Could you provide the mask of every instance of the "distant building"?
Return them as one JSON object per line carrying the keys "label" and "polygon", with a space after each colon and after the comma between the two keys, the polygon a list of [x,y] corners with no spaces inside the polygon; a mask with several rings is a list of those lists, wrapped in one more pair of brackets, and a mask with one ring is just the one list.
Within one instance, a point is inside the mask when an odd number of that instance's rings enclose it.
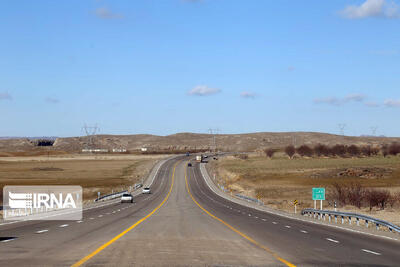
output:
{"label": "distant building", "polygon": [[114,153],[123,153],[128,151],[124,148],[113,148],[112,151]]}
{"label": "distant building", "polygon": [[107,149],[82,149],[82,153],[107,153],[110,151]]}
{"label": "distant building", "polygon": [[147,152],[147,148],[146,147],[142,147],[141,150],[143,152]]}

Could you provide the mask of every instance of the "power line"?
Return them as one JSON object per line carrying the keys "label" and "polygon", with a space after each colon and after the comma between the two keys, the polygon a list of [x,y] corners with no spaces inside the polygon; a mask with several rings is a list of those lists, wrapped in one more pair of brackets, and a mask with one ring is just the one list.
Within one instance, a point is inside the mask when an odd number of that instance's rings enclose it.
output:
{"label": "power line", "polygon": [[344,129],[346,128],[346,124],[344,123],[339,123],[338,126],[340,131],[340,135],[344,136]]}
{"label": "power line", "polygon": [[217,147],[216,146],[216,135],[220,130],[217,128],[214,129],[210,128],[209,127],[208,131],[210,135],[212,135],[211,141],[210,148],[212,151],[216,152]]}
{"label": "power line", "polygon": [[89,126],[85,123],[82,129],[85,133],[87,137],[88,141],[87,148],[92,149],[90,148],[94,148],[94,137],[100,130],[100,129],[97,124],[93,125],[94,126]]}

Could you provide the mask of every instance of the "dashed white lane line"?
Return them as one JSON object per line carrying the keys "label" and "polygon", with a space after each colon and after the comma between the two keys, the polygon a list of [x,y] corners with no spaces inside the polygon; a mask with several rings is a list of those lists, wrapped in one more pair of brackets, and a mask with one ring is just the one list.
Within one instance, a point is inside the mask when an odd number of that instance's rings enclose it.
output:
{"label": "dashed white lane line", "polygon": [[258,217],[256,216],[253,218],[258,219]]}
{"label": "dashed white lane line", "polygon": [[44,233],[49,231],[46,229],[42,230],[40,230],[35,233],[39,234]]}
{"label": "dashed white lane line", "polygon": [[249,218],[251,215],[252,214],[248,214]]}
{"label": "dashed white lane line", "polygon": [[107,213],[105,214],[110,215],[112,213]]}
{"label": "dashed white lane line", "polygon": [[272,222],[273,224],[277,224],[277,222]]}
{"label": "dashed white lane line", "polygon": [[368,253],[379,256],[383,254],[376,252],[370,250],[364,249],[362,249],[362,251]]}
{"label": "dashed white lane line", "polygon": [[308,232],[304,230],[299,231],[305,234],[309,233]]}
{"label": "dashed white lane line", "polygon": [[75,223],[82,223],[84,221],[80,220]]}
{"label": "dashed white lane line", "polygon": [[68,227],[70,225],[68,224],[64,224],[59,226],[61,228]]}
{"label": "dashed white lane line", "polygon": [[103,217],[103,215],[99,215],[98,217]]}
{"label": "dashed white lane line", "polygon": [[261,219],[264,221],[266,221],[266,219]]}
{"label": "dashed white lane line", "polygon": [[113,214],[117,212],[115,211],[112,212]]}
{"label": "dashed white lane line", "polygon": [[288,225],[284,226],[287,228],[291,228],[292,227]]}
{"label": "dashed white lane line", "polygon": [[90,220],[93,220],[95,218],[91,217]]}
{"label": "dashed white lane line", "polygon": [[15,240],[17,238],[11,238],[4,240],[0,241],[0,242],[5,243]]}
{"label": "dashed white lane line", "polygon": [[328,239],[328,241],[336,243],[341,243],[338,241],[330,238],[326,238],[327,241]]}

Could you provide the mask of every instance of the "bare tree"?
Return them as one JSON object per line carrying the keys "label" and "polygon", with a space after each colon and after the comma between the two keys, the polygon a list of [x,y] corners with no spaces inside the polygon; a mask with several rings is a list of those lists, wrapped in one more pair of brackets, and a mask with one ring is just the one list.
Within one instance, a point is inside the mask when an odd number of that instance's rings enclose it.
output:
{"label": "bare tree", "polygon": [[347,147],[347,153],[351,156],[353,157],[358,156],[360,155],[360,151],[359,147],[355,145],[350,145],[352,146]]}
{"label": "bare tree", "polygon": [[347,149],[345,145],[337,144],[330,149],[332,154],[336,156],[343,157],[345,156],[346,152]]}
{"label": "bare tree", "polygon": [[392,143],[388,148],[388,153],[391,155],[395,156],[399,154],[400,152],[400,144],[396,143]]}
{"label": "bare tree", "polygon": [[296,151],[299,155],[303,157],[305,156],[309,157],[313,156],[314,152],[312,148],[306,145],[304,145],[300,146],[300,147],[296,149]]}
{"label": "bare tree", "polygon": [[269,149],[265,149],[264,152],[265,153],[267,157],[272,158],[275,153],[276,153],[276,149],[268,148]]}
{"label": "bare tree", "polygon": [[294,146],[292,145],[287,146],[285,149],[285,153],[290,157],[288,158],[293,158],[293,157],[296,152],[296,150]]}

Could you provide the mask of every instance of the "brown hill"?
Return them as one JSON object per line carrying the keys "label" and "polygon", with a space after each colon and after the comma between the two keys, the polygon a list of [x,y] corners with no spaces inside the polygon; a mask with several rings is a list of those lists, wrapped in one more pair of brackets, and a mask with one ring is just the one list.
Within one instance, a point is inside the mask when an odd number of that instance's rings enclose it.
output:
{"label": "brown hill", "polygon": [[[52,147],[36,147],[34,140],[24,139],[16,139],[0,140],[0,151],[3,152],[44,151],[50,150],[57,151],[78,152],[85,148],[98,148],[111,150],[114,148],[123,148],[129,151],[137,151],[144,147],[148,148],[149,151],[174,150],[192,150],[209,149],[212,145],[212,135],[207,134],[185,133],[172,134],[174,135],[161,136],[141,134],[137,135],[97,135],[92,137],[92,145],[89,145],[89,137],[79,137],[57,138]],[[261,133],[237,134],[222,134],[216,135],[215,140],[218,150],[225,151],[254,151],[270,147],[280,148],[290,144],[297,146],[304,144],[313,145],[320,143],[328,145],[340,144],[373,145],[377,145],[388,144],[394,142],[400,142],[400,138],[376,137],[354,137],[312,132],[292,132],[272,133],[265,132]]]}

